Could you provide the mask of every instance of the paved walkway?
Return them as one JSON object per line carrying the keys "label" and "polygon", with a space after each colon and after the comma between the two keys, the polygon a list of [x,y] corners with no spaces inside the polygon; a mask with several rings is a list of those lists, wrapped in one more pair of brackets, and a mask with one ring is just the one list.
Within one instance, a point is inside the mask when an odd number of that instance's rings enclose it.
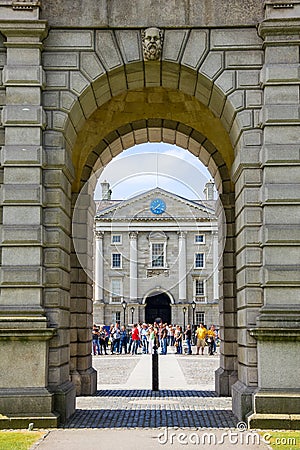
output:
{"label": "paved walkway", "polygon": [[243,438],[248,431],[236,431],[237,421],[231,410],[231,397],[217,397],[214,391],[214,372],[219,364],[218,356],[174,355],[159,356],[160,392],[151,392],[151,355],[119,355],[94,357],[94,366],[98,372],[98,390],[95,396],[77,398],[77,411],[62,429],[50,431],[46,438],[37,445],[38,450],[57,450],[69,448],[73,450],[103,450],[116,445],[118,450],[153,449],[160,448],[175,449],[199,446],[206,446],[213,449],[247,448],[252,450],[268,448],[251,431],[250,442],[257,445],[244,446],[242,441],[230,445],[230,433],[236,433],[235,440]]}

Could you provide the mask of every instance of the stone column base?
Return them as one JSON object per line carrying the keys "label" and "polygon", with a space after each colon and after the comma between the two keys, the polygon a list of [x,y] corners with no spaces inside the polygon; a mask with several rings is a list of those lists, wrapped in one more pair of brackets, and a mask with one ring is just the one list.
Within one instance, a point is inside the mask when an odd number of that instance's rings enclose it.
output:
{"label": "stone column base", "polygon": [[81,394],[81,377],[78,371],[76,370],[72,370],[70,374],[71,378],[71,381],[74,386],[75,386],[76,396],[80,396]]}
{"label": "stone column base", "polygon": [[250,387],[238,380],[232,387],[232,408],[233,412],[239,420],[246,420],[246,415],[253,412],[253,394],[258,387]]}
{"label": "stone column base", "polygon": [[254,413],[248,414],[247,419],[249,428],[272,429],[281,429],[300,430],[300,390],[289,391],[271,390],[260,390],[253,395]]}
{"label": "stone column base", "polygon": [[215,371],[215,389],[216,393],[220,396],[231,396],[231,388],[233,384],[237,381],[237,371],[234,371],[226,370],[220,367],[220,368]]}
{"label": "stone column base", "polygon": [[84,371],[80,371],[74,370],[71,373],[71,379],[76,391],[76,396],[92,395],[96,393],[97,389],[97,371],[92,367]]}
{"label": "stone column base", "polygon": [[43,414],[39,415],[35,414],[13,415],[0,416],[0,429],[27,429],[30,423],[33,423],[35,428],[41,428],[45,429],[50,428],[57,428],[59,421],[59,416],[54,413],[49,414]]}
{"label": "stone column base", "polygon": [[66,420],[75,412],[76,408],[76,388],[72,382],[68,381],[61,385],[56,388],[54,392],[54,410],[59,414],[61,423],[65,423]]}
{"label": "stone column base", "polygon": [[274,429],[295,430],[300,430],[300,414],[296,415],[278,414],[259,414],[255,413],[250,415],[247,419],[249,429]]}
{"label": "stone column base", "polygon": [[0,429],[13,428],[28,428],[29,423],[34,423],[34,427],[43,428],[57,427],[59,422],[59,414],[53,412],[53,395],[45,388],[31,388],[17,389],[0,389],[0,411],[5,411],[4,415],[0,415]]}

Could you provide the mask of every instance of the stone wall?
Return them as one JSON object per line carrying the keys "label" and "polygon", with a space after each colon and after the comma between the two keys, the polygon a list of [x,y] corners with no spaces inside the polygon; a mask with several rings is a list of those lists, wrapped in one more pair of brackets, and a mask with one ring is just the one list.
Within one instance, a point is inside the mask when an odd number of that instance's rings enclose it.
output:
{"label": "stone wall", "polygon": [[49,21],[51,27],[73,27],[132,28],[156,26],[163,27],[201,27],[255,25],[264,18],[263,0],[250,0],[246,1],[236,0],[160,0],[153,2],[146,0],[85,0],[85,2],[70,0],[61,1],[57,0],[42,0],[41,18]]}

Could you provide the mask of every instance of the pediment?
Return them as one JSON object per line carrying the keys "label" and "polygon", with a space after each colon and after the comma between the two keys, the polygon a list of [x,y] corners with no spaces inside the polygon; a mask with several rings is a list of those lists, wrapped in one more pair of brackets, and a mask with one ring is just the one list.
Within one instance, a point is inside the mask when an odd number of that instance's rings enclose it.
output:
{"label": "pediment", "polygon": [[[167,191],[160,188],[155,188],[126,200],[111,202],[101,202],[96,215],[96,220],[155,220],[193,220],[215,220],[214,210],[206,206],[199,201],[195,201],[189,200]],[[165,209],[162,213],[156,214],[151,209],[152,202],[157,199],[162,200],[165,205]]]}
{"label": "pediment", "polygon": [[155,231],[150,233],[149,234],[148,239],[150,240],[148,241],[155,242],[155,241],[160,242],[167,241],[167,235],[162,231]]}

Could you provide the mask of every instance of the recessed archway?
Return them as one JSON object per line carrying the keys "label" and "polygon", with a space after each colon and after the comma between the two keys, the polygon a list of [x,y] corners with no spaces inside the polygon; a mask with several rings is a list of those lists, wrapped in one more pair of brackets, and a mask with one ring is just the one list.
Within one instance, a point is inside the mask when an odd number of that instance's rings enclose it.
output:
{"label": "recessed archway", "polygon": [[171,320],[171,314],[170,297],[164,292],[151,293],[153,294],[148,295],[145,301],[146,306],[145,311],[145,323],[153,323],[156,319],[160,318],[162,322],[168,324],[172,323]]}
{"label": "recessed archway", "polygon": [[[84,209],[79,207],[80,213],[72,223],[79,221],[79,225],[86,228],[85,236],[90,236],[93,225],[93,203],[91,196],[98,178],[97,171],[103,167],[122,151],[136,144],[148,142],[163,142],[175,144],[190,152],[206,165],[215,181],[219,194],[219,228],[221,239],[227,241],[219,257],[219,268],[227,276],[221,276],[223,286],[220,302],[222,309],[221,331],[222,341],[221,369],[216,388],[220,394],[230,395],[229,372],[231,376],[231,384],[236,380],[232,374],[236,372],[236,319],[234,249],[233,241],[234,237],[234,186],[231,180],[230,173],[234,157],[233,149],[227,132],[219,119],[205,106],[199,100],[188,94],[163,87],[146,88],[119,94],[93,113],[85,122],[78,133],[72,154],[75,171],[75,179],[73,183],[73,203],[83,194],[90,194],[90,199],[86,205],[86,216],[82,215]],[[81,256],[77,249],[73,259],[75,263],[71,270],[83,271],[78,260],[92,261],[93,246],[91,236],[83,247]],[[82,292],[88,292],[92,303],[92,277],[85,279],[82,275],[82,282],[76,281],[77,288]],[[82,378],[85,372],[74,370],[74,380],[78,382],[78,393],[82,393]],[[78,357],[78,347],[74,341],[72,357],[75,367]],[[227,313],[232,317],[231,326],[225,326],[224,318]],[[79,327],[75,325],[77,332]]]}

